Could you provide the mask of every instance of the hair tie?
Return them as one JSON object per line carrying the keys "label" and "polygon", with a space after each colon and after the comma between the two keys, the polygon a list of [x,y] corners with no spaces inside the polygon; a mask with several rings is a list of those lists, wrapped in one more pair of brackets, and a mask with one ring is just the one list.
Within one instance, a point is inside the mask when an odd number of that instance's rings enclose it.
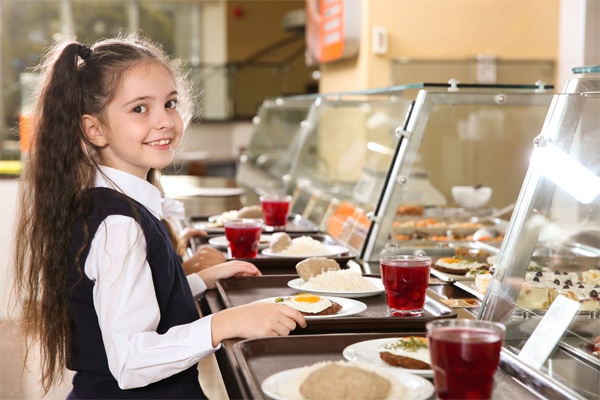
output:
{"label": "hair tie", "polygon": [[85,45],[79,45],[78,48],[78,54],[83,60],[87,60],[90,56],[92,53],[92,49],[89,47]]}

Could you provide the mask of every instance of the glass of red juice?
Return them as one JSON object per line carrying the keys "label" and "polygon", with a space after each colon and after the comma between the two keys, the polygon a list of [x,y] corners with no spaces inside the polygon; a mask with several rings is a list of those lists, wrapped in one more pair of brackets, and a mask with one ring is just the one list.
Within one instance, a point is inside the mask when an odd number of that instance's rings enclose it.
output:
{"label": "glass of red juice", "polygon": [[380,257],[380,264],[382,280],[384,285],[387,304],[388,313],[395,316],[418,316],[422,314],[424,307],[426,296],[426,291],[428,287],[431,262],[431,258],[426,256],[400,255],[388,255]]}
{"label": "glass of red juice", "polygon": [[292,198],[290,195],[262,195],[260,199],[263,215],[265,225],[277,229],[285,229],[287,222],[289,208]]}
{"label": "glass of red juice", "polygon": [[494,374],[499,364],[500,353],[505,334],[505,328],[503,324],[488,321],[464,319],[445,319],[430,322],[426,324],[427,335],[430,351],[432,368],[434,372],[434,382],[438,399],[490,399],[492,394]]}
{"label": "glass of red juice", "polygon": [[224,222],[225,235],[228,242],[228,253],[231,258],[255,258],[257,255],[263,224],[262,219],[235,219],[233,220],[228,220]]}

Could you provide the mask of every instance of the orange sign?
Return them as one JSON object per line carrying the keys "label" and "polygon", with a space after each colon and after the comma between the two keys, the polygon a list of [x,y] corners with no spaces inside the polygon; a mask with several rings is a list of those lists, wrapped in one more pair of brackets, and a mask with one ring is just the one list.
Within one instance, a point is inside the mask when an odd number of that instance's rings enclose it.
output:
{"label": "orange sign", "polygon": [[355,56],[358,51],[360,36],[360,0],[306,0],[306,39],[309,52],[307,59],[307,64],[311,65],[317,62],[327,62]]}

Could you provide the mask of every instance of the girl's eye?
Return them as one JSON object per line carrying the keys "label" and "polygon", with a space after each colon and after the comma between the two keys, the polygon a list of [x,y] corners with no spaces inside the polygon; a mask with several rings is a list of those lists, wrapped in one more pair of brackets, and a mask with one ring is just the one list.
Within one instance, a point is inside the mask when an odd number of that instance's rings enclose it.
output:
{"label": "girl's eye", "polygon": [[147,107],[142,105],[138,105],[140,106],[136,106],[133,110],[134,113],[143,113],[147,111]]}
{"label": "girl's eye", "polygon": [[173,109],[176,108],[177,104],[177,100],[170,100],[165,104],[165,108],[169,108]]}

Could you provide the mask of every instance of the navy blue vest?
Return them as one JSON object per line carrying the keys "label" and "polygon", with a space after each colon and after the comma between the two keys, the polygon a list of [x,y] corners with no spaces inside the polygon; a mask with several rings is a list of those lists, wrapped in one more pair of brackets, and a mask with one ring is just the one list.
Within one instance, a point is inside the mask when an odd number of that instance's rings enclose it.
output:
{"label": "navy blue vest", "polygon": [[93,188],[93,206],[90,214],[76,224],[71,242],[69,282],[70,293],[69,302],[72,323],[71,358],[68,362],[67,368],[76,371],[73,381],[73,389],[68,399],[82,399],[86,398],[107,399],[111,398],[126,399],[134,398],[189,399],[206,398],[199,384],[197,365],[172,376],[144,387],[126,390],[120,389],[115,379],[109,370],[107,358],[96,313],[93,304],[92,291],[94,283],[83,274],[76,265],[76,255],[86,241],[79,258],[82,269],[90,248],[90,241],[86,237],[93,238],[101,222],[110,215],[123,215],[135,218],[142,227],[147,245],[147,260],[150,266],[161,317],[157,329],[157,334],[163,334],[171,327],[192,322],[198,319],[199,315],[179,258],[170,240],[166,227],[141,204],[118,192],[107,188]]}

